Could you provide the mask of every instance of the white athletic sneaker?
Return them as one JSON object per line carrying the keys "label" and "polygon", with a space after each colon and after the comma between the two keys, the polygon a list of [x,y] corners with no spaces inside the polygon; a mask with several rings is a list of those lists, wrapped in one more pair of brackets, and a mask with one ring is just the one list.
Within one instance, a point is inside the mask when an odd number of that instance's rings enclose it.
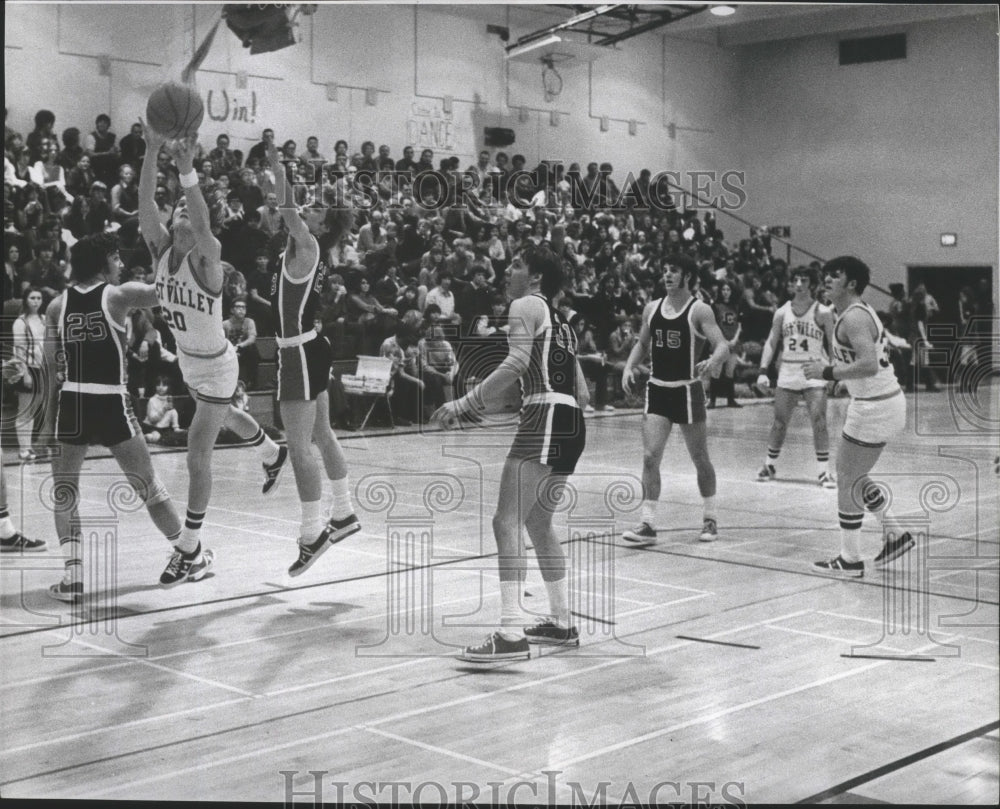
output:
{"label": "white athletic sneaker", "polygon": [[828,472],[823,472],[818,477],[820,485],[825,489],[836,489],[837,485],[836,481],[832,475]]}

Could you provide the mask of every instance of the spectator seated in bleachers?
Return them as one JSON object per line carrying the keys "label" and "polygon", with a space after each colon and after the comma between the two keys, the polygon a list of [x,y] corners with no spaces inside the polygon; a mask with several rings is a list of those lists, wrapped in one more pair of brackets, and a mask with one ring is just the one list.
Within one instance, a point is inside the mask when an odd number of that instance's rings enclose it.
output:
{"label": "spectator seated in bleachers", "polygon": [[402,426],[406,426],[420,421],[420,403],[425,385],[420,372],[420,354],[418,346],[422,321],[419,312],[408,312],[406,317],[399,321],[394,334],[386,338],[381,345],[377,355],[393,360],[391,404],[394,422]]}
{"label": "spectator seated in bleachers", "polygon": [[[727,283],[738,309],[741,351],[734,372],[738,384],[758,358],[775,309],[787,299],[787,263],[772,254],[769,233],[754,228],[740,241],[727,243],[713,213],[675,207],[669,184],[645,171],[621,176],[628,195],[621,196],[611,160],[563,165],[549,161],[531,170],[524,156],[480,150],[473,162],[445,155],[437,172],[433,150],[425,149],[416,163],[412,144],[404,146],[398,163],[389,156],[390,133],[377,133],[353,156],[347,141],[338,138],[323,180],[339,184],[359,205],[355,225],[334,244],[320,243],[327,278],[321,292],[320,326],[339,361],[378,353],[385,343],[400,354],[397,399],[412,422],[421,418],[414,389],[425,389],[424,400],[436,401],[446,395],[426,348],[431,339],[449,344],[459,364],[451,376],[456,395],[463,393],[466,377],[483,378],[506,351],[504,286],[510,264],[526,246],[551,240],[563,232],[561,253],[571,285],[566,297],[568,316],[578,315],[586,374],[597,386],[595,409],[618,401],[621,367],[634,339],[634,320],[646,302],[663,294],[660,282],[664,263],[681,254],[695,259],[702,268],[701,297],[714,304]],[[141,278],[153,262],[134,227],[134,175],[144,159],[157,160],[157,205],[166,223],[181,192],[177,170],[166,150],[147,156],[139,123],[118,143],[107,114],[98,115],[92,132],[82,139],[80,122],[69,121],[59,150],[53,112],[39,109],[27,140],[11,128],[5,134],[5,299],[17,298],[26,284],[40,285],[47,301],[66,287],[64,227],[75,239],[121,227],[121,257],[128,271]],[[246,298],[242,323],[255,322],[258,337],[274,335],[269,293],[288,239],[275,195],[274,170],[261,143],[252,147],[244,165],[224,132],[195,163],[227,265],[224,310],[234,313],[229,325],[240,325],[236,299]],[[130,336],[130,368],[147,391],[156,375],[167,374],[176,390],[182,386],[169,333],[155,312]],[[280,132],[301,205],[316,198],[309,158],[321,156],[318,139],[307,132]],[[911,302],[897,295],[897,311],[890,311],[898,335],[918,353],[926,350],[926,326],[934,304],[917,290]],[[401,325],[411,318],[428,319],[436,328],[421,343]],[[241,375],[251,389],[255,387],[251,343],[241,350]],[[290,133],[307,143],[300,157]],[[510,180],[514,170],[521,171],[516,190]],[[275,140],[274,129],[265,129],[264,140]],[[922,382],[934,390],[937,381],[929,377]]]}
{"label": "spectator seated in bleachers", "polygon": [[347,278],[346,331],[356,336],[360,347],[359,353],[376,354],[386,335],[393,333],[398,323],[396,308],[382,306],[370,290],[371,286],[369,279],[360,271],[356,271]]}
{"label": "spectator seated in bleachers", "polygon": [[235,298],[230,308],[230,317],[223,321],[223,328],[226,338],[236,348],[239,364],[239,378],[245,385],[246,390],[254,390],[257,386],[257,374],[260,361],[260,353],[256,344],[257,332],[255,321],[247,315],[246,297],[240,296]]}
{"label": "spectator seated in bleachers", "polygon": [[418,344],[420,376],[424,384],[422,392],[421,423],[426,423],[434,411],[443,404],[454,399],[454,384],[458,371],[458,364],[453,347],[445,337],[445,328],[433,320],[433,311],[428,318],[425,311],[424,334]]}
{"label": "spectator seated in bleachers", "polygon": [[179,430],[179,416],[174,404],[174,400],[171,394],[171,380],[166,376],[161,375],[155,379],[155,390],[146,403],[146,410],[140,426],[148,443],[159,443],[163,438],[165,434]]}

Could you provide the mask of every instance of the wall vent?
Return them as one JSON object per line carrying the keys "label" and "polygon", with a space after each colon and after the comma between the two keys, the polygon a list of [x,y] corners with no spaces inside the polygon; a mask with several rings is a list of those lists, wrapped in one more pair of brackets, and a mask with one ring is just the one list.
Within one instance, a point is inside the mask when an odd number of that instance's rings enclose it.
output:
{"label": "wall vent", "polygon": [[894,34],[890,35],[840,40],[839,45],[839,65],[846,65],[902,59],[906,59],[906,34]]}

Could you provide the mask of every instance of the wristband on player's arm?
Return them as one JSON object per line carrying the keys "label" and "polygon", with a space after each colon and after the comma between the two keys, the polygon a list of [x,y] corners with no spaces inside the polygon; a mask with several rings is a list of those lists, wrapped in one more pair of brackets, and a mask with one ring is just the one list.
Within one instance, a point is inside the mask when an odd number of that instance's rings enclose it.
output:
{"label": "wristband on player's arm", "polygon": [[827,381],[836,381],[833,374],[833,366],[828,365],[823,368],[822,374],[822,378]]}

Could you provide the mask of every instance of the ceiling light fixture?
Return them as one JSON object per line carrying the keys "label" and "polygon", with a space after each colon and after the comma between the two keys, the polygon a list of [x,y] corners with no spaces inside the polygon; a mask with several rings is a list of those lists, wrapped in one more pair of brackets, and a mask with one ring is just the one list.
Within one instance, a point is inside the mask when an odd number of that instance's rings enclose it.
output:
{"label": "ceiling light fixture", "polygon": [[724,17],[725,16],[729,16],[735,13],[736,9],[734,6],[728,5],[713,5],[710,9],[710,13],[716,16]]}

